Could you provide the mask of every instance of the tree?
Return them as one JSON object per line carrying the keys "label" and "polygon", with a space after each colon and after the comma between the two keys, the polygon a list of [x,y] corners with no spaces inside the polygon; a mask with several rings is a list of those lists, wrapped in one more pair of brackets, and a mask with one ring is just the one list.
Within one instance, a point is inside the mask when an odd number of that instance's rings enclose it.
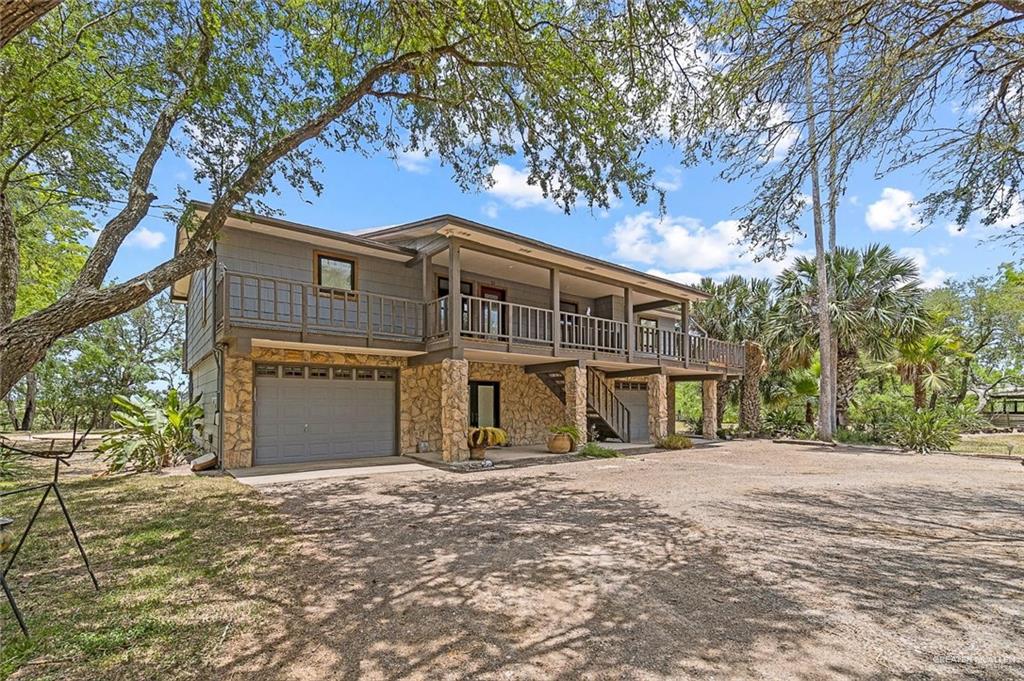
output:
{"label": "tree", "polygon": [[893,363],[901,378],[913,387],[914,409],[923,410],[928,403],[928,391],[932,392],[931,408],[934,409],[937,395],[948,387],[948,375],[945,370],[946,364],[959,350],[955,340],[946,335],[931,333],[899,343]]}
{"label": "tree", "polygon": [[[912,259],[898,255],[888,246],[874,244],[859,250],[840,247],[828,255],[827,262],[834,291],[830,313],[837,349],[836,409],[839,425],[846,425],[849,405],[860,374],[861,356],[880,361],[890,356],[899,342],[918,337],[929,327],[918,268]],[[767,335],[770,345],[777,348],[780,366],[787,368],[808,367],[821,349],[818,337],[816,262],[801,256],[778,277],[776,283],[777,305],[769,321]]]}
{"label": "tree", "polygon": [[[534,183],[567,211],[579,202],[602,207],[624,190],[638,201],[645,201],[654,175],[635,152],[663,131],[663,111],[692,95],[677,88],[678,62],[665,56],[685,25],[675,4],[647,4],[642,11],[621,12],[614,2],[553,3],[539,0],[451,3],[442,0],[343,5],[325,0],[295,3],[249,0],[90,2],[65,2],[3,48],[0,98],[13,106],[0,125],[0,196],[21,190],[30,175],[42,187],[29,197],[38,203],[63,197],[117,204],[69,291],[53,304],[15,320],[0,315],[0,394],[5,394],[43,355],[55,341],[87,325],[130,310],[209,261],[208,245],[233,209],[279,189],[278,182],[318,192],[311,142],[342,151],[394,153],[403,148],[428,150],[451,167],[455,181],[465,189],[485,185],[497,160],[520,151]],[[150,191],[153,168],[169,148],[192,159],[215,200],[202,220],[180,216],[191,229],[189,243],[175,257],[132,279],[105,287],[107,271],[123,241],[148,213],[157,198]],[[17,262],[9,255],[19,236],[21,216],[7,208],[0,216],[0,261],[15,274],[0,281],[0,301],[17,286]]]}

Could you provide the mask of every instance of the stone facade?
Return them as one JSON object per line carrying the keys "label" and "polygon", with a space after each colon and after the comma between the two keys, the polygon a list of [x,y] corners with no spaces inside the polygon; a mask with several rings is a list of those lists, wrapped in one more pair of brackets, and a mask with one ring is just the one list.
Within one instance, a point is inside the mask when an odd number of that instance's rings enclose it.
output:
{"label": "stone facade", "polygon": [[402,368],[401,375],[400,451],[404,454],[416,453],[419,442],[426,442],[427,451],[442,451],[441,406],[441,363]]}
{"label": "stone facade", "polygon": [[248,467],[252,465],[253,442],[253,363],[248,356],[233,355],[229,352],[224,356],[223,409],[222,419],[223,425],[222,460],[225,469]]}
{"label": "stone facade", "polygon": [[443,460],[448,462],[468,460],[470,454],[467,442],[469,407],[469,362],[463,359],[443,359],[440,366],[440,379],[441,395],[440,406],[441,452]]}
{"label": "stone facade", "polygon": [[514,446],[546,443],[550,427],[564,423],[567,419],[564,414],[566,407],[536,375],[524,373],[522,366],[507,364],[469,362],[469,381],[498,381],[500,385],[500,425],[508,433],[510,443]]}
{"label": "stone facade", "polygon": [[718,425],[718,398],[717,394],[718,390],[718,381],[714,380],[704,380],[702,383],[702,436],[712,439],[717,437]]}
{"label": "stone facade", "polygon": [[662,374],[654,374],[647,377],[648,419],[649,438],[651,442],[656,442],[667,435],[669,431],[668,388],[668,377]]}
{"label": "stone facade", "polygon": [[[587,439],[587,367],[568,367],[563,371],[565,388],[564,423],[576,425],[585,443]],[[559,403],[559,409],[563,406]]]}

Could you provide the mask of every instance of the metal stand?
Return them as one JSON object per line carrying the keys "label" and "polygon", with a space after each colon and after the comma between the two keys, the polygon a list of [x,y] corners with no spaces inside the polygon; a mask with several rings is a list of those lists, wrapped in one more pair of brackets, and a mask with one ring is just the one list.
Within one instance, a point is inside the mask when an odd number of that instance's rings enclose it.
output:
{"label": "metal stand", "polygon": [[17,544],[0,575],[0,584],[26,638],[28,631],[22,615],[6,580],[6,576],[11,569],[43,506],[52,491],[59,504],[65,520],[71,532],[83,563],[90,577],[95,589],[99,591],[99,584],[89,562],[86,552],[75,527],[59,486],[60,465],[68,466],[70,457],[77,451],[90,432],[86,432],[81,438],[77,438],[77,431],[72,440],[73,445],[70,452],[54,452],[54,441],[51,441],[50,450],[45,453],[34,452],[16,447],[6,441],[0,442],[0,448],[6,449],[18,455],[53,460],[54,466],[52,479],[47,483],[1,492],[0,498],[42,490],[42,495]]}

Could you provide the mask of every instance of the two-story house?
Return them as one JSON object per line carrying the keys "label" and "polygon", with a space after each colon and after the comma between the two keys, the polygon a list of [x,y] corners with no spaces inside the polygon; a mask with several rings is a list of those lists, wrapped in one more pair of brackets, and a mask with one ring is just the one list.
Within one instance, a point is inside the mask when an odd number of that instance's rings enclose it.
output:
{"label": "two-story house", "polygon": [[[466,434],[470,426],[500,425],[515,445],[544,443],[550,426],[569,423],[600,438],[636,442],[656,441],[674,426],[674,380],[715,380],[744,371],[744,346],[708,338],[689,323],[691,303],[706,296],[697,289],[451,215],[446,215],[357,235],[303,225],[264,216],[235,213],[213,245],[215,262],[173,286],[172,298],[187,303],[187,335],[184,359],[193,394],[201,394],[207,418],[206,446],[219,455],[225,468],[433,452],[450,462],[467,458]],[[185,224],[179,226],[176,247],[181,248],[189,237]],[[202,216],[209,204],[194,203],[195,214]]]}

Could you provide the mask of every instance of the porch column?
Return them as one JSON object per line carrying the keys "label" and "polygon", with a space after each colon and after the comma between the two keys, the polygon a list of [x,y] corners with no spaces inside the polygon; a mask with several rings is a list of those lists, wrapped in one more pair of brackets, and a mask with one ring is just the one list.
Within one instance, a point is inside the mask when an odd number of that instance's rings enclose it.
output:
{"label": "porch column", "polygon": [[430,316],[429,303],[436,298],[432,278],[432,258],[425,256],[421,264],[422,291],[423,309],[423,333],[424,339],[431,330],[430,328],[431,321]]}
{"label": "porch column", "polygon": [[442,359],[441,364],[441,405],[440,412],[442,441],[441,448],[442,459],[447,462],[461,461],[469,459],[469,451],[467,442],[469,414],[469,378],[468,361],[464,359]]}
{"label": "porch column", "polygon": [[764,351],[758,343],[747,341],[744,343],[745,361],[744,373],[742,377],[740,406],[739,427],[741,431],[759,432],[762,426],[761,417],[761,398],[759,388],[760,379],[765,367]]}
{"label": "porch column", "polygon": [[626,330],[627,336],[626,341],[627,358],[631,360],[633,356],[635,348],[635,333],[633,328],[634,316],[634,307],[632,291],[631,287],[624,287],[624,314],[627,325]]}
{"label": "porch column", "polygon": [[715,439],[717,436],[718,427],[717,406],[718,382],[714,379],[707,379],[702,381],[702,434],[704,438]]}
{"label": "porch column", "polygon": [[449,267],[448,271],[449,291],[449,307],[448,316],[451,345],[457,348],[461,343],[461,326],[462,318],[460,244],[457,240],[451,239],[449,247]]}
{"label": "porch column", "polygon": [[668,434],[669,415],[668,408],[668,377],[663,374],[651,374],[647,378],[648,416],[648,428],[651,443],[655,443]]}
{"label": "porch column", "polygon": [[576,426],[584,438],[580,445],[585,444],[588,438],[587,409],[587,370],[585,366],[571,366],[564,369],[565,397],[565,422]]}
{"label": "porch column", "polygon": [[672,381],[668,381],[667,386],[667,391],[668,427],[668,434],[676,434],[676,403],[677,383]]}
{"label": "porch column", "polygon": [[690,300],[683,300],[681,303],[681,327],[683,342],[683,359],[684,367],[689,367],[690,352],[689,329],[690,305]]}
{"label": "porch column", "polygon": [[223,466],[227,469],[249,467],[253,465],[253,407],[254,400],[253,363],[249,355],[240,354],[237,348],[232,344],[225,353],[223,360],[223,411],[220,416],[223,423],[223,439],[220,452]]}
{"label": "porch column", "polygon": [[560,271],[557,267],[553,267],[549,270],[550,276],[550,287],[551,302],[550,307],[552,311],[552,327],[551,331],[553,344],[554,355],[558,355],[560,350],[561,338],[560,309]]}

